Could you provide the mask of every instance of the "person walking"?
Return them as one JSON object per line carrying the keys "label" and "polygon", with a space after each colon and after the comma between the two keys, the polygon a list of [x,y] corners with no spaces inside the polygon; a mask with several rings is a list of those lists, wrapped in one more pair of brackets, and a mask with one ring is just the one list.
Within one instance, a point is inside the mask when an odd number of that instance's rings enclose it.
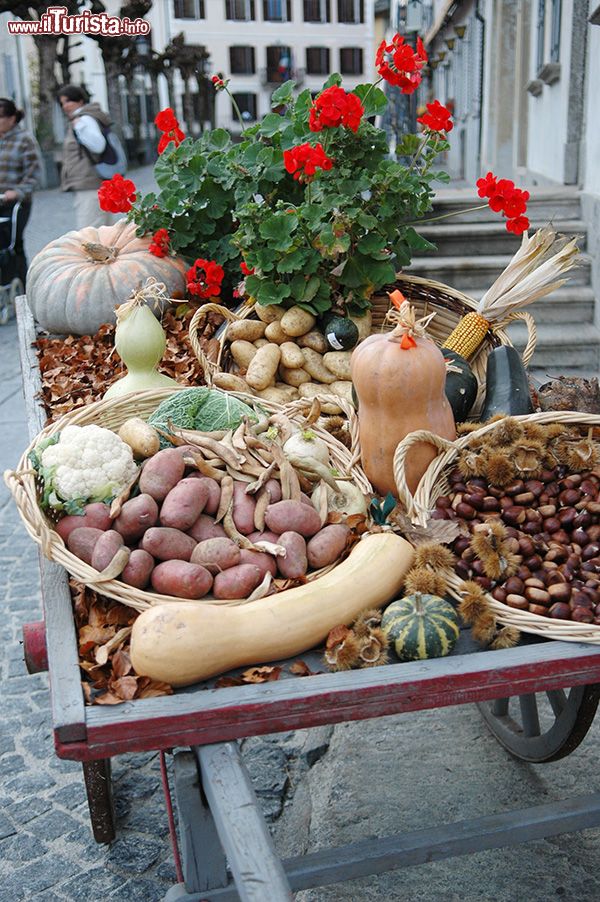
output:
{"label": "person walking", "polygon": [[6,283],[16,276],[22,281],[24,288],[26,282],[27,262],[24,249],[23,238],[25,227],[30,216],[33,191],[40,185],[42,173],[40,152],[36,140],[20,125],[25,113],[16,107],[13,101],[7,98],[0,98],[0,246],[3,250],[10,245],[13,213],[16,217],[16,236],[12,266],[2,267],[2,282]]}
{"label": "person walking", "polygon": [[61,178],[61,190],[72,191],[74,196],[76,229],[80,229],[89,226],[97,227],[110,224],[115,220],[111,214],[100,209],[97,192],[103,180],[96,171],[94,157],[98,158],[106,149],[106,139],[102,129],[108,129],[111,125],[111,119],[96,102],[90,102],[83,89],[74,85],[63,85],[57,92],[58,101],[69,123],[63,146]]}

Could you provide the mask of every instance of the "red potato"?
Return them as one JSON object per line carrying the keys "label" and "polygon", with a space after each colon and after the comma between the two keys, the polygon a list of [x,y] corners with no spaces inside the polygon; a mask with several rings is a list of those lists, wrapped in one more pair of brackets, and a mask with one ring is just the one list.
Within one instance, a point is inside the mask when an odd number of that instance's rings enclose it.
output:
{"label": "red potato", "polygon": [[239,547],[231,539],[219,537],[205,540],[197,544],[192,553],[190,561],[204,566],[213,575],[241,563]]}
{"label": "red potato", "polygon": [[227,537],[223,527],[215,522],[214,518],[205,514],[201,514],[191,528],[187,531],[188,535],[192,537],[198,543],[211,538],[223,538]]}
{"label": "red potato", "polygon": [[131,553],[128,562],[120,576],[121,580],[127,584],[139,589],[145,589],[149,584],[152,571],[155,563],[154,559],[148,552],[141,549],[134,549]]}
{"label": "red potato", "polygon": [[87,527],[83,526],[75,529],[70,532],[67,541],[67,546],[69,551],[82,560],[91,565],[94,548],[96,543],[104,531],[94,527]]}
{"label": "red potato", "polygon": [[269,492],[271,500],[271,503],[276,503],[282,499],[282,495],[281,486],[279,480],[272,478],[265,483],[265,487]]}
{"label": "red potato", "polygon": [[268,571],[274,578],[277,573],[277,564],[276,560],[272,555],[265,552],[255,551],[247,549],[242,549],[240,553],[240,563],[245,564],[253,564],[261,570],[263,577]]}
{"label": "red potato", "polygon": [[183,461],[183,456],[176,448],[161,450],[152,457],[147,460],[142,469],[139,482],[141,492],[149,494],[157,501],[163,501],[171,490],[183,476],[185,471],[185,465]]}
{"label": "red potato", "polygon": [[234,482],[233,493],[233,520],[236,527],[239,532],[244,535],[248,535],[255,531],[254,516],[255,512],[256,502],[253,496],[246,493],[247,484],[242,482]]}
{"label": "red potato", "polygon": [[278,540],[278,544],[282,545],[286,550],[286,557],[277,557],[277,565],[281,576],[288,579],[297,579],[305,575],[308,567],[306,539],[296,532],[288,531],[282,534]]}
{"label": "red potato", "polygon": [[269,542],[275,544],[279,544],[279,536],[273,532],[266,530],[264,531],[256,531],[250,534],[248,537],[252,543],[263,541]]}
{"label": "red potato", "polygon": [[261,582],[264,576],[262,570],[254,564],[240,564],[217,575],[214,580],[213,589],[214,597],[220,599],[232,599],[247,598]]}
{"label": "red potato", "polygon": [[123,546],[124,542],[123,537],[115,530],[108,530],[103,532],[95,544],[92,556],[91,563],[92,567],[100,572],[102,571],[110,564],[118,550]]}
{"label": "red potato", "polygon": [[290,500],[284,500],[268,506],[265,515],[265,523],[270,530],[280,535],[285,532],[290,531],[299,533],[305,537],[314,536],[321,528],[320,516],[312,505]]}
{"label": "red potato", "polygon": [[188,562],[196,545],[196,541],[192,537],[181,531],[170,527],[151,527],[143,536],[140,547],[160,561],[175,560],[182,560]]}
{"label": "red potato", "polygon": [[155,526],[158,520],[159,512],[158,505],[152,496],[145,492],[128,500],[124,503],[118,516],[114,521],[113,528],[122,535],[126,543],[133,544],[141,538],[147,529]]}
{"label": "red potato", "polygon": [[218,482],[214,479],[203,475],[196,471],[189,473],[186,479],[194,478],[202,482],[206,485],[208,493],[208,497],[202,513],[204,513],[214,517],[219,507],[221,492],[221,488]]}
{"label": "red potato", "polygon": [[308,563],[311,569],[319,569],[333,563],[339,558],[345,547],[350,530],[347,526],[340,524],[333,524],[323,527],[307,544]]}
{"label": "red potato", "polygon": [[208,499],[208,488],[203,481],[191,478],[182,480],[174,486],[163,501],[160,512],[160,522],[162,526],[175,528],[184,531],[191,528],[203,511]]}
{"label": "red potato", "polygon": [[200,565],[178,560],[168,560],[158,564],[152,571],[151,578],[152,586],[157,593],[178,597],[192,599],[202,598],[210,591],[213,580],[207,569]]}
{"label": "red potato", "polygon": [[84,511],[82,515],[68,515],[59,520],[55,527],[56,531],[63,539],[66,542],[71,532],[76,528],[91,527],[99,529],[103,531],[111,528],[110,507],[102,502],[94,502],[85,506]]}

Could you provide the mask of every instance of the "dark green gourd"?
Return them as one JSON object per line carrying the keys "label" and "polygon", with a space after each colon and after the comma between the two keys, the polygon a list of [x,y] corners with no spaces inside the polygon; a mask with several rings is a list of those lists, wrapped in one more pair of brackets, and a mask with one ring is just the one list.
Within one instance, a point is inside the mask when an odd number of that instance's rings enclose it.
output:
{"label": "dark green gourd", "polygon": [[442,352],[447,363],[449,362],[451,368],[447,370],[445,388],[445,392],[452,409],[456,422],[464,422],[475,402],[478,390],[478,382],[466,359],[455,351],[442,347]]}
{"label": "dark green gourd", "polygon": [[481,417],[482,422],[497,414],[516,415],[523,415],[532,413],[534,409],[532,401],[527,373],[521,359],[519,352],[512,346],[500,346],[489,353],[487,360],[486,385],[486,392]]}

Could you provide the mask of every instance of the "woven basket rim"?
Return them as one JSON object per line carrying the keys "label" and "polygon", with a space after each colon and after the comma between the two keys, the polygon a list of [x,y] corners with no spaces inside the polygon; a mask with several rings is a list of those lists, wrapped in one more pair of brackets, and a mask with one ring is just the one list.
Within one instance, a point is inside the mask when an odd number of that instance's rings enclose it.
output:
{"label": "woven basket rim", "polygon": [[[425,525],[439,495],[443,493],[444,477],[453,466],[457,455],[473,440],[493,430],[502,419],[485,425],[480,429],[462,436],[452,443],[424,431],[412,433],[403,440],[397,448],[394,460],[394,473],[407,510],[414,522]],[[571,621],[549,618],[512,608],[494,599],[490,593],[486,593],[486,598],[497,618],[503,624],[516,627],[520,631],[550,639],[586,642],[600,645],[600,625],[578,623]],[[408,490],[404,476],[404,459],[409,448],[417,440],[430,440],[440,451],[423,476],[413,497]],[[547,411],[539,413],[510,417],[518,421],[547,425],[555,423],[600,427],[600,415],[586,413],[578,411]],[[452,571],[447,571],[450,594],[458,601],[462,600],[461,588],[463,581]]]}
{"label": "woven basket rim", "polygon": [[[380,314],[383,305],[387,309],[389,305],[388,294],[395,289],[401,289],[422,316],[436,311],[452,318],[440,331],[434,317],[429,329],[430,336],[440,347],[463,315],[477,310],[477,301],[460,291],[440,282],[407,273],[396,273],[396,282],[384,286],[373,294],[371,311]],[[232,362],[227,335],[229,323],[254,317],[255,304],[246,299],[235,312],[214,303],[205,304],[194,313],[189,325],[189,338],[191,346],[203,369],[207,384],[211,384],[215,375],[229,371]],[[485,394],[487,357],[491,349],[504,345],[513,346],[506,328],[513,320],[525,321],[528,336],[526,345],[522,353],[523,362],[526,367],[533,357],[537,340],[537,333],[533,317],[526,311],[518,311],[491,326],[479,348],[469,362],[478,384],[478,394],[471,413],[476,414],[482,407]],[[222,314],[226,322],[225,327],[218,338],[218,348],[215,359],[208,359],[199,337],[207,316],[213,312]],[[383,316],[380,322],[371,331],[383,328]]]}
{"label": "woven basket rim", "polygon": [[[195,386],[177,386],[139,392],[112,399],[93,402],[64,414],[40,431],[23,452],[14,470],[5,471],[4,480],[11,493],[27,532],[40,547],[47,558],[62,565],[75,579],[96,591],[139,611],[143,611],[154,605],[184,601],[191,604],[217,605],[250,603],[245,599],[225,601],[208,596],[202,599],[187,599],[136,589],[117,579],[98,582],[98,571],[71,553],[60,536],[52,527],[52,522],[39,508],[36,475],[29,460],[29,454],[43,438],[53,435],[68,425],[84,425],[91,422],[113,428],[110,424],[116,420],[115,430],[129,416],[147,417],[163,400],[180,391],[187,390]],[[372,491],[371,485],[349,449],[315,423],[311,429],[329,445],[331,463],[345,476],[349,476],[365,495]],[[253,403],[272,413],[282,413],[293,421],[301,419],[301,413],[310,407],[311,401],[297,401],[285,406],[235,392],[222,393],[235,396],[246,403]],[[314,581],[337,566],[338,562],[307,576],[307,581]]]}

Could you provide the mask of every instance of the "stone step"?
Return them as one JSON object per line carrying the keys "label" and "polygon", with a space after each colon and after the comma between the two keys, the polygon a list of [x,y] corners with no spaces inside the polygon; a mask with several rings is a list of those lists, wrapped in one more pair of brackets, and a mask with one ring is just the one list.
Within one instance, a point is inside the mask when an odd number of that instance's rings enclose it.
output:
{"label": "stone step", "polygon": [[[592,288],[588,286],[580,286],[568,284],[523,309],[532,314],[537,324],[542,323],[549,323],[585,324],[594,322],[595,297]],[[479,302],[484,293],[483,289],[471,291],[470,296]]]}
{"label": "stone step", "polygon": [[[510,262],[512,255],[452,256],[423,257],[415,258],[407,269],[407,273],[443,283],[467,294],[479,289],[487,290],[494,282]],[[582,254],[580,264],[569,272],[569,285],[574,286],[589,286],[591,262],[589,256]]]}
{"label": "stone step", "polygon": [[[504,254],[515,254],[521,244],[521,237],[508,232],[504,221],[500,217],[492,222],[458,222],[452,218],[439,223],[417,227],[418,233],[435,244],[437,249],[419,253],[418,257],[444,256],[461,255],[468,249],[483,255]],[[587,228],[585,223],[579,220],[554,221],[554,227],[557,232],[577,239],[578,246],[581,251],[586,250]],[[529,235],[546,224],[543,221],[536,219],[532,223]]]}
{"label": "stone step", "polygon": [[[589,322],[583,330],[580,324],[569,324],[537,324],[537,345],[529,367],[535,370],[542,370],[547,374],[565,374],[567,370],[581,374],[583,370],[588,373],[598,374],[600,370],[600,330]],[[525,324],[519,322],[509,326],[507,331],[515,347],[522,350],[526,344],[527,333]]]}
{"label": "stone step", "polygon": [[[528,216],[533,221],[547,223],[581,219],[581,214],[579,194],[570,187],[562,186],[529,188],[531,196],[528,202]],[[483,209],[473,210],[472,208],[483,204],[485,200],[479,197],[475,188],[458,189],[444,188],[437,191],[433,204],[436,215],[453,213],[452,221],[467,222],[497,221],[501,214],[495,213],[486,205]]]}

